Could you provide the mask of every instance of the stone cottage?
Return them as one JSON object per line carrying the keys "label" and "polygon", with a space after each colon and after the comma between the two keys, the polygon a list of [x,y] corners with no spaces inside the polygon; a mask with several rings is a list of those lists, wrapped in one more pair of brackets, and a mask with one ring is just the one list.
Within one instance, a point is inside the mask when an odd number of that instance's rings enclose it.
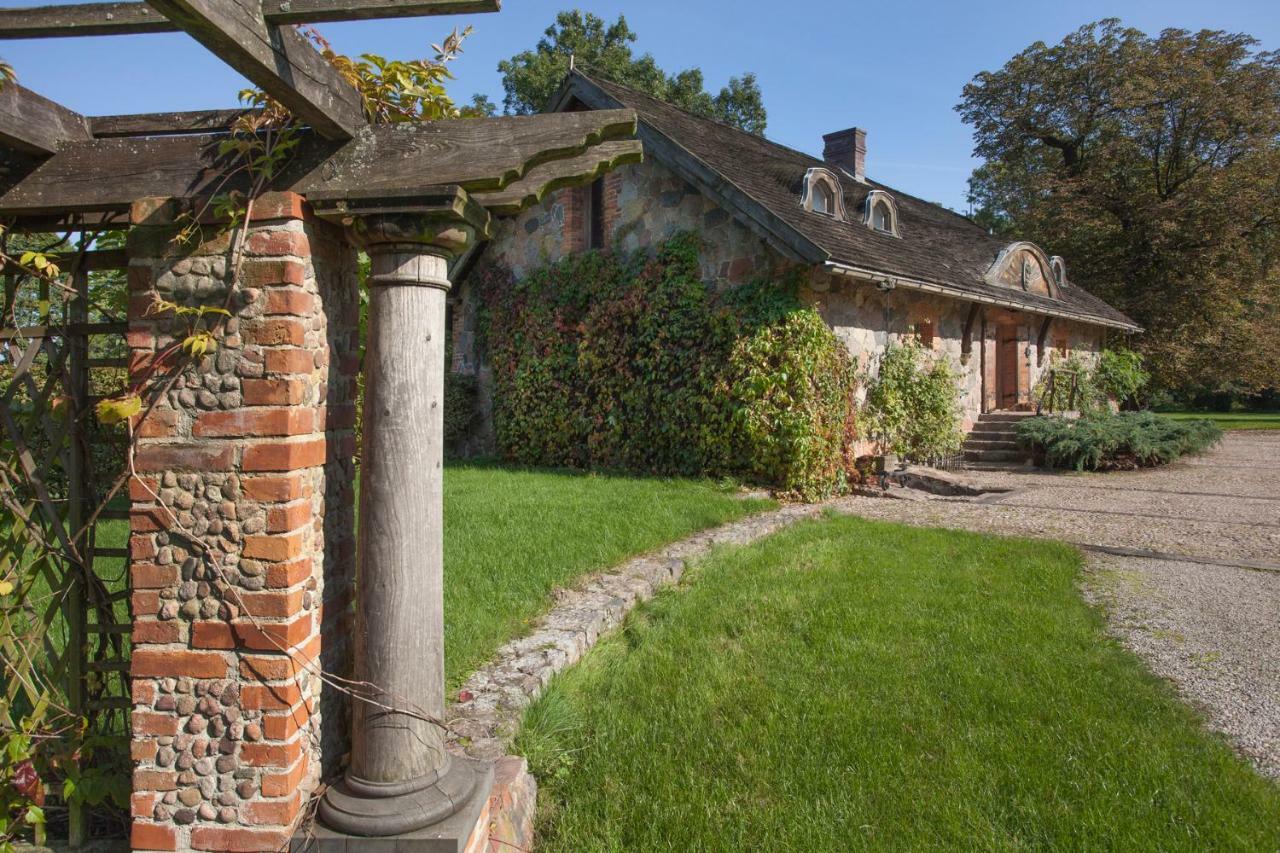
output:
{"label": "stone cottage", "polygon": [[[873,181],[865,175],[866,132],[857,128],[827,134],[821,160],[712,120],[697,117],[632,89],[572,71],[549,108],[557,112],[629,107],[638,113],[645,161],[618,168],[589,186],[560,190],[500,225],[494,240],[483,248],[484,260],[508,266],[517,277],[575,252],[605,247],[630,252],[651,247],[682,231],[696,230],[703,239],[703,278],[718,289],[803,268],[802,300],[815,306],[863,367],[875,368],[878,355],[890,341],[913,334],[931,350],[949,355],[958,368],[966,431],[985,413],[1030,409],[1033,389],[1050,363],[1049,353],[1092,355],[1101,350],[1109,333],[1141,331],[1131,319],[1068,280],[1068,262],[1029,242],[998,239],[964,216]],[[492,449],[491,391],[486,368],[474,345],[475,303],[464,269],[459,269],[451,313],[454,371],[479,378],[481,425],[468,451]]]}

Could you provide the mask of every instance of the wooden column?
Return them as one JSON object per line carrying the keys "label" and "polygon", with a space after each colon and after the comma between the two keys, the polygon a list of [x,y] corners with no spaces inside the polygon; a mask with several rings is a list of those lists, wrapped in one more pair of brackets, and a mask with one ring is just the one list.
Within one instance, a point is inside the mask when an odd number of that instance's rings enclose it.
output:
{"label": "wooden column", "polygon": [[457,813],[462,824],[469,804],[479,809],[487,800],[492,769],[446,753],[441,722],[444,710],[442,495],[443,395],[448,258],[471,240],[475,231],[465,222],[444,222],[413,214],[381,214],[357,220],[351,231],[369,253],[371,261],[357,575],[356,681],[369,685],[369,701],[354,702],[351,764],[345,779],[326,794],[318,812],[330,829],[359,837],[401,835],[440,825]]}

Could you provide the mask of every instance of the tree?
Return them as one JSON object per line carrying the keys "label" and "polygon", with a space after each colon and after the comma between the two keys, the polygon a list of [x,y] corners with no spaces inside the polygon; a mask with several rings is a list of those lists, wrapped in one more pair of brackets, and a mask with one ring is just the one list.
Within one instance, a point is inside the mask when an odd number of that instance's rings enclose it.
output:
{"label": "tree", "polygon": [[957,110],[974,129],[975,153],[986,161],[970,179],[970,199],[979,209],[980,221],[996,233],[1026,236],[1067,259],[1069,276],[1126,311],[1149,331],[1135,341],[1148,357],[1157,385],[1166,389],[1256,391],[1280,384],[1280,57],[1244,34],[1167,29],[1154,38],[1109,18],[1083,27],[1053,47],[1037,41],[997,71],[980,73],[965,89]]}
{"label": "tree", "polygon": [[570,68],[570,56],[584,70],[638,90],[700,115],[722,121],[761,136],[766,129],[767,116],[757,79],[751,72],[734,78],[715,96],[706,91],[702,71],[695,67],[668,76],[648,53],[635,57],[632,47],[637,38],[622,15],[611,25],[596,15],[575,10],[560,12],[533,50],[527,50],[499,63],[505,94],[504,106],[507,114],[526,115],[542,111],[563,81]]}

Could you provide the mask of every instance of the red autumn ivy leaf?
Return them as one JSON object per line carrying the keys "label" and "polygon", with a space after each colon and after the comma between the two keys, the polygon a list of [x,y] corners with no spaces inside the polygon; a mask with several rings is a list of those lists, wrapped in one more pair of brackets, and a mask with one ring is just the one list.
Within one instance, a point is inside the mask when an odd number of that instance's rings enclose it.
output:
{"label": "red autumn ivy leaf", "polygon": [[30,760],[23,760],[16,768],[11,779],[11,785],[20,795],[42,807],[45,799],[43,785],[33,764]]}

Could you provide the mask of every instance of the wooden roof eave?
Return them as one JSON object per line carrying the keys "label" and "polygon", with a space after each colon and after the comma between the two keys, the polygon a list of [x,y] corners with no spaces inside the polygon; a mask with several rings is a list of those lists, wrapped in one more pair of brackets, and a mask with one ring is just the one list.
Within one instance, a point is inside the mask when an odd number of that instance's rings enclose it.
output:
{"label": "wooden roof eave", "polygon": [[1012,298],[1005,299],[979,294],[960,288],[936,282],[930,282],[835,261],[825,263],[824,269],[829,273],[869,282],[883,281],[893,286],[923,292],[934,293],[962,301],[999,307],[1034,315],[1064,319],[1132,332],[1143,332],[1143,328],[1135,324],[1078,311],[1074,311],[1069,308],[1054,309],[1043,306],[1032,306]]}

